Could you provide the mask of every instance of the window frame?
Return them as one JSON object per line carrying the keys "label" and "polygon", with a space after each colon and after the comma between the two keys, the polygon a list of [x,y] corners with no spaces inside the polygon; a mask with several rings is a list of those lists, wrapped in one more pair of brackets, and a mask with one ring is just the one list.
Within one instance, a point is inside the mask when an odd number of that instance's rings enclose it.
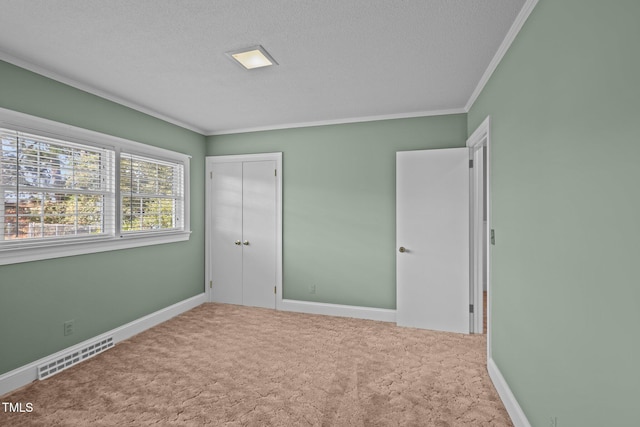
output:
{"label": "window frame", "polygon": [[[113,232],[106,235],[87,236],[61,239],[24,239],[8,241],[0,241],[0,265],[12,264],[47,259],[131,248],[190,240],[190,156],[185,154],[73,126],[2,108],[0,108],[0,127],[97,148],[113,150],[115,154],[114,161],[114,197],[112,205],[114,223]],[[181,229],[144,231],[123,233],[121,229],[120,182],[120,153],[132,154],[161,161],[182,164],[183,174],[183,223]]]}
{"label": "window frame", "polygon": [[[183,185],[177,195],[171,196],[156,194],[156,198],[174,199],[182,201],[182,205],[179,214],[182,219],[180,223],[184,224],[185,216],[185,211],[184,202],[185,198],[184,189],[184,166],[182,163],[167,159],[156,157],[151,157],[147,155],[143,155],[136,153],[132,153],[129,149],[125,152],[120,152],[120,160],[118,164],[121,165],[123,155],[131,157],[131,162],[135,158],[139,161],[150,161],[158,165],[163,164],[166,166],[176,165],[179,169],[182,168],[182,177],[178,178]],[[122,192],[122,168],[118,169],[119,179],[119,191],[117,195],[118,199],[119,213],[118,217],[120,234],[125,235],[148,233],[168,232],[178,230],[182,227],[175,227],[171,229],[145,230],[123,230],[123,222],[122,215],[124,211],[123,206],[123,201],[127,194]],[[136,193],[130,192],[131,197],[136,196],[140,198],[149,198],[150,195],[144,195],[140,193]]]}
{"label": "window frame", "polygon": [[[17,166],[29,168],[33,175],[33,167],[37,168],[36,177],[25,177],[25,181],[32,181],[31,185],[24,182],[18,174],[14,175],[15,185],[0,185],[5,192],[14,192],[16,197],[16,205],[17,225],[19,224],[20,194],[38,195],[37,199],[41,200],[39,213],[32,212],[25,216],[31,217],[40,216],[40,221],[42,236],[31,238],[21,238],[13,239],[5,235],[0,241],[0,246],[11,247],[20,247],[34,242],[45,241],[49,242],[114,235],[114,191],[115,152],[111,147],[105,148],[92,145],[78,143],[42,135],[43,131],[36,135],[13,126],[6,132],[2,132],[12,139],[15,145]],[[62,194],[78,196],[97,196],[102,198],[100,213],[101,231],[96,234],[74,234],[70,235],[65,233],[61,236],[45,237],[46,224],[45,219],[47,215],[44,204],[47,195]],[[41,171],[47,167],[47,162],[53,160],[53,165],[57,162],[48,156],[46,151],[40,150],[44,146],[52,147],[53,151],[66,150],[67,162],[70,154],[76,151],[89,152],[100,156],[98,161],[92,165],[97,167],[97,173],[92,174],[100,181],[99,188],[84,188],[75,185],[62,187],[50,182],[46,184],[42,182]],[[76,168],[74,156],[71,161],[71,169],[68,163],[57,171],[61,177],[63,169],[66,175],[71,171],[71,176],[75,176]],[[77,231],[80,216],[77,211],[74,216],[66,215],[59,218],[74,219],[73,229]],[[0,205],[0,219],[14,216],[6,213],[6,199],[4,204]],[[32,141],[35,152],[30,153],[22,151],[23,142],[28,144]],[[36,223],[30,221],[29,225]]]}

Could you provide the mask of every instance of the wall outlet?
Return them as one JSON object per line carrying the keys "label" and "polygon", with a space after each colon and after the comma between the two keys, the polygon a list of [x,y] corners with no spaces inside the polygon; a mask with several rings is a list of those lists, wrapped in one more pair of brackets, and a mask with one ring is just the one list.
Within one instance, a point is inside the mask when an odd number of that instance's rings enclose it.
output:
{"label": "wall outlet", "polygon": [[74,332],[74,324],[75,320],[71,320],[64,322],[63,326],[64,328],[64,336],[68,336],[73,334]]}
{"label": "wall outlet", "polygon": [[310,286],[309,284],[309,293],[311,294],[315,294],[316,292],[316,286],[315,284],[311,284]]}

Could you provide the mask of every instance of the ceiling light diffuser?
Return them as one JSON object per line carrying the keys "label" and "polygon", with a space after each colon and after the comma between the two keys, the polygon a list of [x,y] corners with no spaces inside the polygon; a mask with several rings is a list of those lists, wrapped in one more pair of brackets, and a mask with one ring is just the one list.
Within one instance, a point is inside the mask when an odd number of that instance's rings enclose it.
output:
{"label": "ceiling light diffuser", "polygon": [[247,70],[275,65],[277,65],[277,63],[261,45],[255,46],[226,53],[241,65]]}

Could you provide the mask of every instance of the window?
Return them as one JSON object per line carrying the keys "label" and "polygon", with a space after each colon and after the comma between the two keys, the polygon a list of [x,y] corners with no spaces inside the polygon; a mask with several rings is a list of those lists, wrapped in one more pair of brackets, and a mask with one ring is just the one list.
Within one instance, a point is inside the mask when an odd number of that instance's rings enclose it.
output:
{"label": "window", "polygon": [[46,120],[0,108],[0,219],[2,230],[0,234],[0,265],[5,264],[162,243],[187,240],[189,236],[188,190],[189,186],[189,157],[182,154]]}
{"label": "window", "polygon": [[120,164],[121,229],[123,233],[140,231],[161,230],[173,230],[182,228],[183,206],[183,187],[182,180],[183,174],[182,165],[128,154],[122,154]]}
{"label": "window", "polygon": [[113,216],[111,207],[114,199],[113,177],[114,151],[76,144],[4,128],[0,128],[1,148],[0,164],[1,172],[0,187],[4,202],[0,210],[3,220],[3,240],[28,240],[77,237],[113,234]]}

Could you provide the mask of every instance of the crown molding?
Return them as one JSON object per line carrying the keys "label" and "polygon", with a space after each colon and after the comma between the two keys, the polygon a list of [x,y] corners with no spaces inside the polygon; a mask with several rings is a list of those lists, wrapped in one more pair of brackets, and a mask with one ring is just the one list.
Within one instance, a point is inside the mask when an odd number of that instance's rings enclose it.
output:
{"label": "crown molding", "polygon": [[67,85],[102,98],[143,113],[161,120],[201,134],[205,134],[203,130],[197,127],[158,112],[157,111],[111,93],[94,87],[90,85],[57,73],[35,64],[4,52],[0,51],[0,60],[1,60],[27,70]]}
{"label": "crown molding", "polygon": [[539,0],[527,0],[523,6],[498,49],[464,107],[443,110],[425,111],[374,116],[357,117],[342,119],[283,124],[279,125],[256,127],[233,129],[221,131],[211,130],[204,135],[210,136],[287,129],[363,122],[407,118],[423,117],[456,114],[464,114],[468,113],[513,42],[537,4]]}
{"label": "crown molding", "polygon": [[467,112],[464,108],[392,114],[341,119],[290,123],[258,127],[240,128],[221,131],[207,131],[195,126],[165,115],[154,110],[100,89],[54,72],[35,64],[4,52],[0,50],[0,60],[7,62],[19,67],[75,88],[92,94],[143,113],[164,121],[207,136],[285,129],[331,125],[395,119],[422,117],[455,114],[463,114]]}
{"label": "crown molding", "polygon": [[470,97],[464,108],[465,112],[469,111],[486,85],[493,73],[495,71],[531,13],[538,2],[538,0],[527,0],[515,20],[493,58]]}
{"label": "crown molding", "polygon": [[468,112],[463,108],[456,108],[452,109],[427,111],[370,116],[356,117],[343,119],[325,120],[306,122],[302,122],[256,127],[242,128],[219,131],[211,131],[206,133],[207,136],[213,136],[231,134],[245,133],[296,128],[312,127],[341,124],[359,123],[364,122],[411,118],[435,116],[445,115],[462,114]]}
{"label": "crown molding", "polygon": [[0,51],[0,60],[4,61],[70,86],[130,108],[148,115],[203,135],[211,136],[308,127],[355,123],[374,121],[468,113],[518,34],[539,0],[527,0],[515,20],[464,107],[440,110],[426,111],[371,116],[355,117],[343,119],[325,120],[291,123],[224,130],[206,130],[166,115],[137,103],[52,71],[4,52]]}

